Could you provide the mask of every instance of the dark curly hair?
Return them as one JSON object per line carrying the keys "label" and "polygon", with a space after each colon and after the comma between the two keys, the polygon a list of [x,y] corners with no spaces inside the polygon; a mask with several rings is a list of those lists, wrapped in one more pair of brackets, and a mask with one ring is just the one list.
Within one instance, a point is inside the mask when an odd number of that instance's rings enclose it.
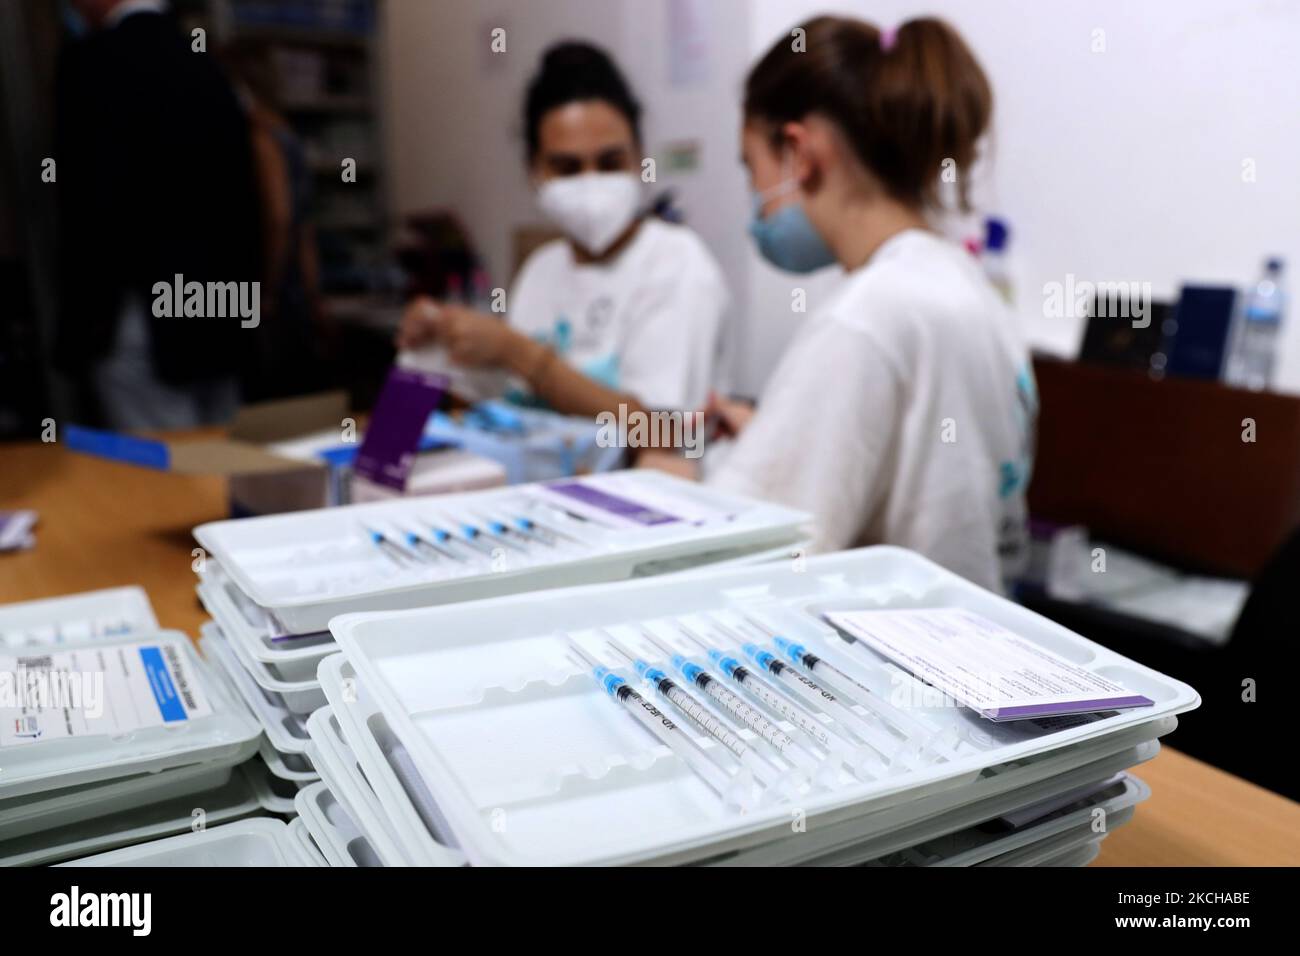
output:
{"label": "dark curly hair", "polygon": [[539,147],[539,131],[542,118],[547,112],[573,102],[592,100],[604,101],[623,114],[630,124],[635,139],[639,144],[641,108],[622,73],[608,54],[599,48],[586,42],[569,40],[553,45],[543,55],[540,67],[528,85],[524,108],[524,125],[528,160],[534,159]]}

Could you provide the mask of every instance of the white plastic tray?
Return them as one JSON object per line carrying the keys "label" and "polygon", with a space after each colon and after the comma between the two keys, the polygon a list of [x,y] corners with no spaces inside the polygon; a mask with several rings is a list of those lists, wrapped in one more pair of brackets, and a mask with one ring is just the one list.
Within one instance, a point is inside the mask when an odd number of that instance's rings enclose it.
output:
{"label": "white plastic tray", "polygon": [[295,816],[288,824],[290,834],[297,843],[304,854],[312,861],[311,865],[324,868],[330,865],[312,836],[304,820],[299,816]]}
{"label": "white plastic tray", "polygon": [[[739,852],[724,853],[703,862],[713,865],[774,865],[803,862],[847,845],[858,846],[873,838],[874,852],[860,858],[879,855],[1071,792],[1152,758],[1160,749],[1154,738],[1173,731],[1178,719],[1167,717],[1049,753],[987,770],[967,786],[933,793],[871,814],[807,832],[793,845],[770,844]],[[443,815],[419,778],[403,783],[396,765],[405,748],[392,732],[342,653],[323,661],[319,673],[337,720],[367,779],[373,783],[384,813],[403,837],[403,847],[421,865],[462,865],[466,862]],[[424,791],[415,799],[406,788],[417,787]],[[425,815],[415,809],[417,798]]]}
{"label": "white plastic tray", "polygon": [[[975,865],[1015,850],[1041,845],[1044,841],[1069,833],[1093,839],[1106,834],[1092,831],[1093,813],[1098,809],[1104,811],[1108,833],[1132,818],[1136,805],[1149,797],[1151,789],[1136,777],[1126,775],[1093,797],[1081,800],[1032,824],[1004,833],[974,827],[911,846],[908,851],[930,859],[925,865],[954,867]],[[873,862],[897,865],[889,857]],[[841,860],[825,860],[833,864]]]}
{"label": "white plastic tray", "polygon": [[284,754],[305,755],[308,741],[305,717],[291,710],[279,695],[259,687],[238,660],[221,630],[211,621],[201,626],[200,649],[224,674],[243,702],[255,717],[273,747]]}
{"label": "white plastic tray", "polygon": [[[1083,868],[1091,864],[1096,858],[1100,851],[1102,841],[1098,840],[1044,859],[1037,860],[1030,865],[1037,867]],[[990,860],[989,866],[998,866],[1009,865]]]}
{"label": "white plastic tray", "polygon": [[[447,822],[432,800],[418,773],[414,775],[404,747],[392,732],[385,717],[374,704],[341,652],[327,659],[320,664],[320,678],[339,730],[365,778],[372,787],[382,813],[393,833],[400,834],[403,851],[413,864],[429,866],[460,866],[466,863],[464,855],[454,846]],[[422,816],[417,804],[423,806],[427,817]],[[407,788],[418,789],[414,795]]]}
{"label": "white plastic tray", "polygon": [[0,606],[0,649],[40,645],[51,645],[132,634],[153,632],[159,629],[154,612],[145,592],[140,587],[130,586],[67,595],[59,597]]}
{"label": "white plastic tray", "polygon": [[322,779],[359,831],[365,836],[378,865],[395,866],[409,865],[410,861],[401,849],[398,837],[390,828],[373,791],[341,735],[330,708],[326,706],[314,713],[308,723],[312,739],[310,752],[314,762],[321,771]]}
{"label": "white plastic tray", "polygon": [[328,631],[301,637],[281,636],[265,610],[252,604],[238,592],[237,587],[223,574],[216,559],[209,559],[196,589],[203,605],[221,627],[228,640],[243,650],[241,655],[272,668],[270,673],[278,679],[288,681],[309,680],[314,678],[316,666],[322,658],[338,650]]}
{"label": "white plastic tray", "polygon": [[299,788],[285,781],[277,780],[270,772],[264,761],[258,756],[238,766],[238,771],[249,785],[263,811],[282,816],[291,816],[297,813],[294,802]]}
{"label": "white plastic tray", "polygon": [[[237,664],[238,670],[247,675],[261,690],[266,698],[294,714],[305,716],[326,702],[314,672],[314,665],[310,667],[311,675],[309,679],[285,679],[279,666],[254,659],[240,642],[230,639],[223,629],[224,645],[229,655]],[[235,668],[227,668],[231,673],[235,672]],[[297,664],[298,669],[307,665]],[[214,620],[214,624],[220,624],[220,620]]]}
{"label": "white plastic tray", "polygon": [[0,841],[56,828],[175,798],[217,789],[229,780],[232,770],[229,764],[200,763],[151,773],[147,773],[23,796],[0,801]]}
{"label": "white plastic tray", "polygon": [[[1027,867],[1067,865],[1084,866],[1094,859],[1106,835],[1085,830],[1067,832],[1044,840],[1039,843],[1011,851],[975,865],[980,866],[1013,867]],[[1061,864],[1059,858],[1066,856],[1083,856],[1083,862]],[[1112,829],[1120,824],[1112,820]]]}
{"label": "white plastic tray", "polygon": [[889,667],[859,645],[848,649],[814,614],[828,609],[957,606],[972,609],[1032,641],[1152,698],[1154,706],[1117,713],[1059,730],[1018,737],[1023,728],[995,727],[960,708],[933,707],[926,718],[956,728],[975,724],[986,740],[951,760],[865,782],[846,779],[833,791],[807,795],[802,808],[809,831],[974,782],[983,769],[1100,738],[1193,708],[1200,700],[1190,687],[1137,664],[899,548],[880,547],[810,558],[802,574],[777,565],[514,596],[405,612],[344,615],[330,624],[335,637],[411,755],[473,864],[685,862],[760,846],[789,835],[790,807],[777,804],[742,815],[731,811],[670,752],[617,710],[589,676],[569,663],[567,636],[609,627],[635,647],[645,643],[621,625],[650,623],[665,637],[662,619],[743,608],[868,681],[888,681]]}
{"label": "white plastic tray", "polygon": [[46,740],[5,748],[4,771],[0,776],[0,799],[198,763],[233,765],[253,755],[261,730],[243,705],[231,695],[227,684],[215,676],[195,651],[188,637],[177,631],[160,631],[121,638],[64,644],[64,650],[83,646],[99,648],[155,640],[174,641],[211,707],[210,715],[167,726],[147,727],[119,736],[102,735]]}
{"label": "white plastic tray", "polygon": [[301,820],[328,864],[333,867],[375,867],[383,865],[364,834],[323,781],[311,785],[300,791],[295,801]]}
{"label": "white plastic tray", "polygon": [[[655,500],[667,514],[710,513],[715,516],[701,523],[683,520],[636,528],[610,527],[565,517],[564,512],[538,503],[542,496],[535,484],[204,524],[193,531],[196,538],[249,600],[270,612],[294,634],[325,630],[331,617],[345,611],[411,608],[577,584],[632,578],[643,564],[737,558],[745,548],[761,552],[798,539],[808,514],[756,500],[729,495],[658,472],[630,470],[574,479],[603,492],[641,501]],[[402,530],[426,530],[432,523],[454,531],[466,520],[510,520],[518,514],[544,520],[567,537],[557,548],[533,547],[531,557],[504,546],[492,566],[441,561],[399,568],[368,539],[367,527],[396,536]]]}
{"label": "white plastic tray", "polygon": [[300,787],[319,779],[319,775],[311,765],[305,754],[286,754],[275,749],[264,735],[259,743],[259,755],[272,775],[280,780]]}
{"label": "white plastic tray", "polygon": [[61,864],[61,866],[130,867],[289,867],[312,866],[314,862],[284,822],[269,818],[254,818],[87,857]]}
{"label": "white plastic tray", "polygon": [[[1002,768],[1000,772],[982,776],[967,787],[934,793],[809,831],[798,841],[776,841],[702,861],[710,865],[749,866],[803,865],[852,849],[852,859],[860,863],[928,840],[937,839],[1007,812],[1075,788],[1084,782],[1101,779],[1154,758],[1160,747],[1154,739],[1133,745],[1131,741],[1154,728],[1146,724],[1093,742],[1073,746],[1074,754],[1054,753]],[[1121,738],[1129,743],[1114,750],[1106,741],[1118,744]]]}
{"label": "white plastic tray", "polygon": [[259,814],[263,808],[248,779],[237,772],[223,786],[198,794],[176,798],[0,842],[0,866],[42,865],[137,844],[191,831],[196,819],[194,811],[201,808],[205,825],[212,826]]}

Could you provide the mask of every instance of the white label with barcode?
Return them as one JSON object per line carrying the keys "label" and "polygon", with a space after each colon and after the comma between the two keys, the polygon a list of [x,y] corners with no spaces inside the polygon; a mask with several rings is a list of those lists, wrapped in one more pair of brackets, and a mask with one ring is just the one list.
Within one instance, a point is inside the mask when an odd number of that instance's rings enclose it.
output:
{"label": "white label with barcode", "polygon": [[0,746],[27,744],[44,740],[97,735],[120,735],[146,728],[181,723],[211,714],[211,708],[192,670],[187,649],[181,640],[156,641],[88,647],[42,653],[0,655]]}

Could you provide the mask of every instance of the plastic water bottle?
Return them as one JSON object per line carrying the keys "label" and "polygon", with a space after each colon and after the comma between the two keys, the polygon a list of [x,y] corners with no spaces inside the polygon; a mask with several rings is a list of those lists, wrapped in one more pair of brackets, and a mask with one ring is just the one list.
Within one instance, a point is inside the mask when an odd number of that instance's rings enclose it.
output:
{"label": "plastic water bottle", "polygon": [[1267,261],[1264,273],[1247,297],[1239,325],[1228,368],[1228,383],[1253,390],[1266,390],[1271,383],[1284,309],[1284,291],[1282,285],[1283,261],[1279,258],[1271,258]]}

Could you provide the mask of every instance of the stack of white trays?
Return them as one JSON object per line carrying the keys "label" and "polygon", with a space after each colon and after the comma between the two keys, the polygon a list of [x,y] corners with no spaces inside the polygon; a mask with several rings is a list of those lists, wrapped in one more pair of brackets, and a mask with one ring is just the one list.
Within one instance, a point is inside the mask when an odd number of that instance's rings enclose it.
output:
{"label": "stack of white trays", "polygon": [[[1180,714],[1200,704],[1193,688],[1131,661],[901,549],[878,547],[811,558],[799,566],[778,563],[501,597],[426,609],[348,614],[330,623],[341,653],[321,660],[317,677],[327,704],[306,721],[310,752],[316,755],[322,784],[302,793],[302,818],[333,865],[676,865],[1087,865],[1106,835],[1129,820],[1149,791],[1129,770],[1154,756]],[[1046,650],[1151,700],[1150,706],[1037,722],[994,723],[951,701],[908,709],[909,730],[901,730],[863,696],[859,713],[892,730],[912,756],[858,777],[841,767],[818,787],[768,793],[742,809],[725,802],[690,766],[616,705],[571,652],[573,641],[601,659],[681,725],[688,723],[609,652],[609,636],[670,674],[675,670],[642,629],[681,652],[691,652],[679,624],[725,647],[725,630],[755,620],[805,646],[883,696],[902,686],[906,700],[932,700],[912,678],[864,645],[845,643],[821,616],[835,610],[955,607],[971,610]],[[740,767],[712,738],[696,732],[697,744],[734,772]],[[733,728],[753,747],[767,747],[738,723]],[[776,750],[762,751],[778,767]]]}
{"label": "stack of white trays", "polygon": [[256,752],[261,729],[224,681],[205,664],[184,634],[160,629],[147,599],[139,588],[122,588],[0,607],[0,671],[11,699],[0,699],[0,766],[0,866],[47,863],[252,815],[294,809],[273,788],[261,766],[247,762]]}
{"label": "stack of white trays", "polygon": [[203,550],[197,592],[214,623],[203,631],[203,652],[224,671],[265,731],[264,758],[274,775],[303,787],[319,778],[309,752],[307,717],[327,701],[316,673],[320,661],[339,650],[328,628],[330,619],[344,612],[419,607],[574,585],[677,572],[704,565],[744,564],[784,558],[798,551],[809,516],[801,512],[715,491],[656,472],[633,470],[537,484],[212,523],[194,529]]}

